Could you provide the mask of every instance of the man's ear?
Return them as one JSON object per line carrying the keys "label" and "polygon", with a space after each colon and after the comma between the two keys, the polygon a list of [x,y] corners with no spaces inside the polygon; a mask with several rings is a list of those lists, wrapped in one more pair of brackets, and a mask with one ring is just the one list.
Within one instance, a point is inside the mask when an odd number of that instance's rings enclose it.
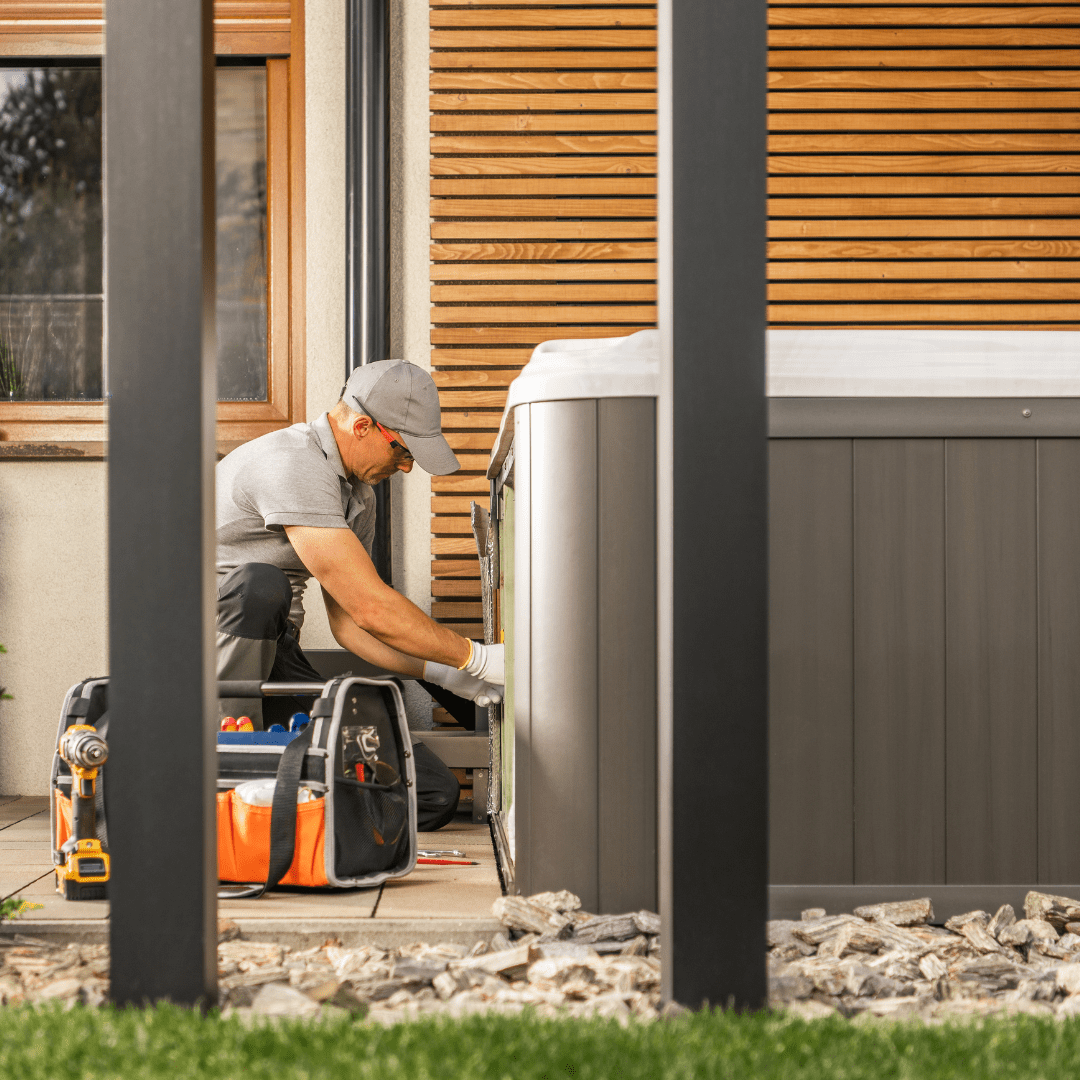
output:
{"label": "man's ear", "polygon": [[365,437],[372,428],[373,424],[369,417],[363,416],[358,416],[354,421],[351,430],[355,437],[360,438]]}

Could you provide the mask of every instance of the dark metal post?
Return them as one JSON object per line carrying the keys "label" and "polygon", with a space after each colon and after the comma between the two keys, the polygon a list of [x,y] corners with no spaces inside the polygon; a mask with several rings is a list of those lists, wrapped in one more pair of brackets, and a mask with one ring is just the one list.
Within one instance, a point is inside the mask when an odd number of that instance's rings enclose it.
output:
{"label": "dark metal post", "polygon": [[[389,121],[389,83],[388,0],[349,0],[348,17],[346,166],[347,170],[347,342],[346,375],[359,365],[389,358],[389,287],[390,259],[388,216]],[[391,514],[389,481],[375,486],[377,519],[373,554],[376,568],[387,583],[391,581]]]}
{"label": "dark metal post", "polygon": [[692,1008],[704,1004],[759,1008],[766,1000],[764,925],[767,915],[767,547],[765,367],[766,24],[764,6],[753,0],[664,0],[661,5],[661,312],[669,352],[661,411],[661,548],[670,562],[662,570],[661,663],[661,878],[664,984],[666,996]]}
{"label": "dark metal post", "polygon": [[110,758],[108,766],[109,837],[111,854],[111,994],[118,1004],[166,999],[183,1003],[216,1001],[216,868],[213,466],[215,441],[216,351],[214,324],[214,80],[211,0],[108,0],[105,69],[109,452]]}

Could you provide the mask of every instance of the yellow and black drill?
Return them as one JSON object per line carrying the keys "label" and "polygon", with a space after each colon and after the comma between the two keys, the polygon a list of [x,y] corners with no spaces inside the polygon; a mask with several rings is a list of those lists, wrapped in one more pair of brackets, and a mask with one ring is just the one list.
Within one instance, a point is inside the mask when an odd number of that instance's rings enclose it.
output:
{"label": "yellow and black drill", "polygon": [[110,857],[103,849],[96,830],[96,783],[99,769],[108,759],[108,746],[93,726],[74,725],[66,729],[59,742],[59,756],[69,765],[72,775],[71,802],[72,834],[59,849],[67,860],[56,868],[58,892],[69,900],[106,899],[110,868]]}

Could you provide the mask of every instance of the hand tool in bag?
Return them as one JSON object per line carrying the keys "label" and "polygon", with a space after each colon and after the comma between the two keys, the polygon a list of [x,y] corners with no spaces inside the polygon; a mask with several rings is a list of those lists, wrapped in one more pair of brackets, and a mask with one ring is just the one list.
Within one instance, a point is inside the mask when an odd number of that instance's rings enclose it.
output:
{"label": "hand tool in bag", "polygon": [[110,856],[105,853],[97,836],[96,807],[96,785],[98,771],[108,758],[108,745],[92,725],[74,725],[67,728],[59,740],[58,753],[68,765],[72,774],[71,802],[72,834],[59,849],[66,857],[65,862],[56,867],[57,891],[68,900],[105,899],[110,869]]}

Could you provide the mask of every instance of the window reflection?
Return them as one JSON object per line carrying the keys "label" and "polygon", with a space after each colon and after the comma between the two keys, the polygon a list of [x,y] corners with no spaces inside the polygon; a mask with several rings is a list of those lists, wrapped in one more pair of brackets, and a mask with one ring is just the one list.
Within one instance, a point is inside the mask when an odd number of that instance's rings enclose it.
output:
{"label": "window reflection", "polygon": [[219,400],[267,400],[267,229],[266,146],[266,67],[228,67],[217,68],[216,99],[216,156],[218,396]]}
{"label": "window reflection", "polygon": [[94,68],[0,69],[0,400],[100,399],[102,392],[102,245],[101,70]]}
{"label": "window reflection", "polygon": [[[103,323],[102,102],[100,65],[0,68],[0,401],[94,400],[102,398]],[[216,90],[217,156],[217,323],[219,396],[221,400],[267,400],[267,274],[266,69],[263,63],[218,68]]]}

